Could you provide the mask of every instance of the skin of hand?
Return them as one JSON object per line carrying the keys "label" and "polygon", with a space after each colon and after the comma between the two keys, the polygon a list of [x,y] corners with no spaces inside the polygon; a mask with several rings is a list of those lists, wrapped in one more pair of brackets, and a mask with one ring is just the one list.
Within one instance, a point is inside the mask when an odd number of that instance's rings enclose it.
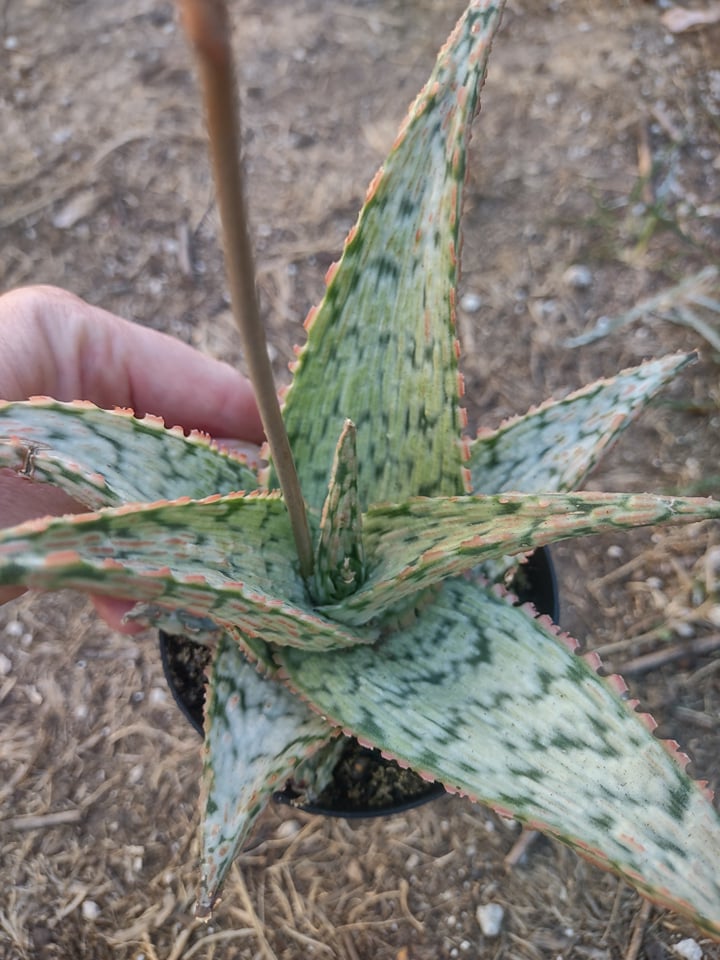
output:
{"label": "skin of hand", "polygon": [[[139,418],[149,413],[163,418],[167,425],[202,430],[215,437],[261,444],[265,438],[250,383],[230,366],[206,356],[170,336],[127,321],[94,306],[61,289],[48,286],[19,288],[0,296],[0,399],[23,400],[33,396],[49,396],[62,401],[88,400],[103,408],[130,407]],[[85,512],[86,508],[53,486],[29,480],[8,469],[0,469],[0,529],[38,516]],[[137,632],[138,626],[122,624],[122,617],[134,602],[95,596],[94,605],[110,625],[125,632]],[[22,593],[23,588],[0,587],[0,604]]]}

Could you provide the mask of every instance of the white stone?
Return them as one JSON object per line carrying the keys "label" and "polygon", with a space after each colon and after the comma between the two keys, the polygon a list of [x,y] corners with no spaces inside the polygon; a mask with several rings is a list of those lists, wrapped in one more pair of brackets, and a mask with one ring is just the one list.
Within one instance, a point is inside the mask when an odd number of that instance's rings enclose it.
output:
{"label": "white stone", "polygon": [[593,278],[591,270],[587,266],[579,264],[574,264],[567,268],[563,275],[563,281],[569,286],[575,289],[588,289],[592,284]]}
{"label": "white stone", "polygon": [[98,905],[94,900],[87,899],[82,902],[81,910],[83,918],[89,921],[95,921],[100,915],[100,909]]}
{"label": "white stone", "polygon": [[6,656],[0,652],[0,676],[7,676],[12,670],[13,665],[11,660]]}
{"label": "white stone", "polygon": [[153,706],[164,705],[167,701],[167,694],[164,688],[158,687],[153,687],[150,692],[149,697],[149,701]]}
{"label": "white stone", "polygon": [[295,836],[300,831],[300,824],[297,820],[291,819],[280,822],[276,830],[277,836],[283,839],[289,839]]}
{"label": "white stone", "polygon": [[497,937],[501,929],[505,912],[503,907],[497,903],[490,902],[477,907],[476,914],[477,920],[484,936],[491,938]]}
{"label": "white stone", "polygon": [[697,941],[691,938],[687,938],[680,941],[676,944],[672,948],[675,953],[687,960],[702,960],[703,954],[702,948]]}
{"label": "white stone", "polygon": [[482,298],[479,294],[472,292],[467,292],[461,297],[460,306],[463,311],[469,313],[475,313],[482,307]]}

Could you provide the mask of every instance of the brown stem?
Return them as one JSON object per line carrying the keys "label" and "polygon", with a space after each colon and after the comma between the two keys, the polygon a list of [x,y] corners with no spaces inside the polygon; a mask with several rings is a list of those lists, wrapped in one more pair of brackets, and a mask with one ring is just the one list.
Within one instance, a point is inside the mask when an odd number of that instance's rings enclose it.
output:
{"label": "brown stem", "polygon": [[223,233],[226,268],[229,282],[233,315],[240,331],[245,357],[273,460],[290,518],[302,575],[306,580],[313,574],[313,552],[305,506],[278,400],[267,350],[265,332],[259,313],[255,284],[254,259],[248,231],[240,158],[239,115],[227,9],[224,0],[179,0],[183,23],[187,34],[196,51],[207,119],[211,156]]}

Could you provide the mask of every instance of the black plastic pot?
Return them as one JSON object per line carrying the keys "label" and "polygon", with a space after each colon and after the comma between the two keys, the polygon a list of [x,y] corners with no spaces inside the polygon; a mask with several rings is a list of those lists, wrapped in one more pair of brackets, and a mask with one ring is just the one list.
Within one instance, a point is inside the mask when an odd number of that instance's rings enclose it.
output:
{"label": "black plastic pot", "polygon": [[[360,746],[354,738],[350,737],[338,763],[331,783],[314,804],[302,804],[291,785],[275,793],[273,799],[278,803],[295,805],[306,812],[346,818],[363,818],[383,816],[413,808],[443,795],[446,791],[439,782],[428,783],[411,771],[401,769],[394,761],[384,759],[379,751]],[[205,674],[210,658],[210,650],[182,636],[176,636],[160,631],[160,650],[165,676],[176,703],[186,718],[199,734],[203,736],[203,711],[205,695]],[[557,623],[559,615],[559,603],[557,583],[551,558],[547,548],[539,548],[523,564],[512,586],[519,603],[532,602],[539,613],[548,615]]]}

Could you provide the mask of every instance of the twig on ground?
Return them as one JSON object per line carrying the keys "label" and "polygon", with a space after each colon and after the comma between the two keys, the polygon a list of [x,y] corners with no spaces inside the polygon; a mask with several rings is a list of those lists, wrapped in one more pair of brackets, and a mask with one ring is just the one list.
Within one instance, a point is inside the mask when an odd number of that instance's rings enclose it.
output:
{"label": "twig on ground", "polygon": [[629,310],[615,317],[601,316],[589,331],[564,341],[564,347],[572,348],[592,343],[637,320],[645,320],[652,317],[692,328],[716,350],[720,351],[720,334],[688,307],[689,303],[720,314],[720,302],[710,297],[717,285],[719,270],[713,266],[707,266],[697,273],[649,298],[645,299]]}
{"label": "twig on ground", "polygon": [[703,9],[690,10],[678,6],[672,7],[663,14],[660,19],[663,25],[672,33],[678,33],[720,22],[720,2],[714,2],[709,4]]}
{"label": "twig on ground", "polygon": [[263,925],[255,910],[243,874],[235,863],[233,873],[236,885],[242,905],[249,919],[249,924],[256,937],[263,960],[278,960],[265,935]]}
{"label": "twig on ground", "polygon": [[613,902],[608,920],[599,942],[603,945],[608,943],[612,931],[617,921],[621,906],[623,892],[625,885],[620,881],[618,881]]}
{"label": "twig on ground", "polygon": [[[187,951],[176,955],[173,947],[173,952],[168,958],[168,960],[188,960],[197,955],[200,950],[214,944],[242,938],[247,938],[255,935],[255,930],[248,928],[223,930],[208,934],[195,942]],[[192,928],[188,927],[183,933],[187,931],[188,937]],[[181,941],[182,933],[176,942],[178,945]]]}
{"label": "twig on ground", "polygon": [[409,883],[405,878],[401,878],[399,884],[399,890],[400,894],[399,899],[401,909],[404,916],[418,932],[422,933],[424,930],[424,926],[414,915],[410,909],[408,902]]}
{"label": "twig on ground", "polygon": [[197,922],[183,927],[180,931],[174,942],[171,950],[166,960],[181,960],[191,955],[190,952],[185,953],[185,948],[193,931],[198,926]]}
{"label": "twig on ground", "polygon": [[705,655],[713,652],[720,648],[720,634],[713,634],[708,636],[691,639],[691,640],[664,646],[657,650],[637,657],[627,662],[621,666],[621,674],[631,676],[646,673],[666,664],[673,662],[688,656],[693,657]]}
{"label": "twig on ground", "polygon": [[704,712],[690,708],[681,706],[677,706],[674,711],[675,716],[679,719],[692,724],[706,730],[713,730],[720,725],[720,717],[714,717]]}
{"label": "twig on ground", "polygon": [[[348,932],[344,931],[341,937],[348,960],[361,960],[361,959],[355,948],[352,938]],[[398,953],[398,958],[401,956]],[[405,947],[400,949],[406,949]]]}
{"label": "twig on ground", "polygon": [[504,858],[504,866],[509,870],[518,865],[526,855],[530,847],[539,836],[539,832],[535,830],[524,829],[508,853]]}
{"label": "twig on ground", "polygon": [[80,807],[66,810],[36,815],[22,815],[0,821],[0,828],[4,827],[14,831],[25,831],[51,828],[56,826],[80,823],[83,816],[83,811]]}
{"label": "twig on ground", "polygon": [[647,925],[652,909],[652,904],[647,900],[642,901],[633,926],[633,930],[627,950],[624,956],[624,960],[637,960]]}

